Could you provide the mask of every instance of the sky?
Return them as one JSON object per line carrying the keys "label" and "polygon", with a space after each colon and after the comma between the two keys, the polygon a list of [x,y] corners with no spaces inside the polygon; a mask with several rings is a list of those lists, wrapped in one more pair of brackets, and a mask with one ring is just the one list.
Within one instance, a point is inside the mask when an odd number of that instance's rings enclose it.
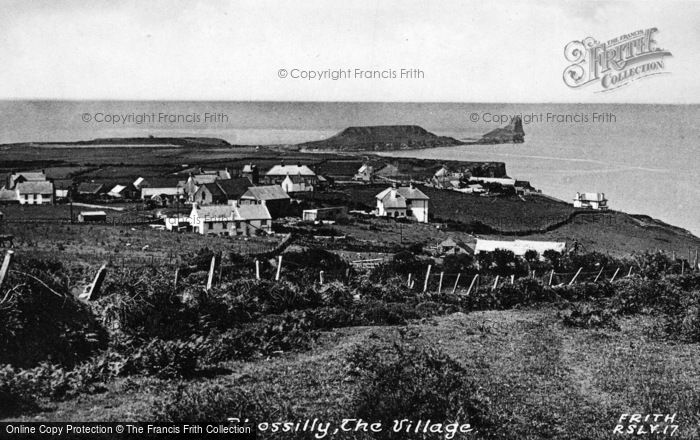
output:
{"label": "sky", "polygon": [[[151,1],[20,1],[0,0],[0,99],[65,99],[315,101],[483,102],[699,103],[700,96],[700,1],[671,2],[558,0],[442,1],[389,0],[385,1],[203,1],[191,0]],[[591,36],[601,41],[649,27],[657,27],[656,43],[673,54],[664,60],[668,74],[649,77],[609,93],[597,93],[591,88],[569,89],[562,80],[563,70],[570,64],[564,57],[565,44]],[[423,78],[312,80],[290,78],[291,72],[332,69],[395,70],[403,69],[421,69]],[[286,69],[288,77],[279,78],[280,69]]]}

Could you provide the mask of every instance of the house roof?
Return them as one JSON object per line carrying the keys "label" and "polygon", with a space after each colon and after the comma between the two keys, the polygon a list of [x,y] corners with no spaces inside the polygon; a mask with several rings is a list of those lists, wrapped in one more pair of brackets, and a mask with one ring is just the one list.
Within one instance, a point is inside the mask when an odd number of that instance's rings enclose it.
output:
{"label": "house roof", "polygon": [[198,190],[197,189],[197,193],[204,190],[205,189],[209,191],[214,197],[220,196],[224,196],[225,195],[221,188],[215,183],[213,182],[211,183],[206,183],[200,186]]}
{"label": "house roof", "polygon": [[54,188],[59,189],[70,189],[73,183],[71,179],[55,179],[54,181],[53,179],[54,187]]}
{"label": "house roof", "polygon": [[589,201],[606,201],[605,197],[603,193],[580,193],[580,197],[576,200]]}
{"label": "house roof", "polygon": [[226,205],[216,205],[202,206],[195,205],[193,208],[193,214],[195,210],[199,218],[225,219],[232,219],[234,214],[232,206]]}
{"label": "house roof", "polygon": [[80,214],[82,216],[106,216],[106,212],[104,211],[81,211]]}
{"label": "house roof", "polygon": [[256,166],[252,164],[245,164],[242,170],[243,173],[252,173],[254,169]]}
{"label": "house roof", "polygon": [[445,176],[449,174],[449,171],[446,166],[445,168],[444,166],[435,172],[434,176],[437,177],[441,177]]}
{"label": "house roof", "polygon": [[16,188],[20,194],[48,194],[53,193],[53,183],[48,181],[26,181],[18,184]]}
{"label": "house roof", "polygon": [[268,220],[272,218],[266,206],[262,205],[241,205],[234,208],[234,220]]}
{"label": "house roof", "polygon": [[448,237],[448,238],[439,244],[438,246],[443,248],[447,247],[450,248],[455,247],[460,248],[469,253],[473,253],[472,248],[460,240],[452,237]]}
{"label": "house roof", "polygon": [[238,199],[253,185],[247,177],[240,177],[242,178],[224,179],[216,181],[216,184],[223,192],[229,199]]}
{"label": "house roof", "polygon": [[498,249],[511,250],[516,255],[523,255],[529,250],[535,250],[541,255],[547,250],[554,250],[558,252],[564,252],[566,246],[565,242],[536,241],[528,240],[503,241],[495,240],[489,240],[477,239],[475,248],[475,252],[492,252]]}
{"label": "house roof", "polygon": [[12,190],[10,190],[0,189],[0,201],[13,201],[18,200],[16,191]]}
{"label": "house roof", "polygon": [[44,181],[46,180],[46,176],[44,172],[19,172],[13,174],[13,178],[16,179],[21,176],[25,178],[28,181]]}
{"label": "house roof", "polygon": [[371,168],[368,164],[364,164],[358,169],[358,173],[363,173],[368,171],[371,172]]}
{"label": "house roof", "polygon": [[78,185],[78,192],[81,193],[90,193],[94,194],[97,193],[102,190],[104,185],[100,183],[87,182],[83,182]]}
{"label": "house roof", "polygon": [[304,165],[275,165],[265,174],[268,176],[299,175],[306,176],[314,176],[316,175],[308,166]]}
{"label": "house roof", "polygon": [[395,196],[399,196],[408,200],[429,200],[429,197],[421,191],[414,187],[410,186],[408,187],[400,187],[396,188],[390,187],[377,194],[376,198],[383,201],[388,196],[392,198],[398,198]]}
{"label": "house roof", "polygon": [[160,188],[177,187],[180,181],[177,177],[173,178],[163,177],[147,177],[144,182],[140,183],[142,187],[156,188]]}
{"label": "house roof", "polygon": [[304,182],[302,176],[298,175],[289,175],[285,178],[288,179],[294,184],[299,184]]}
{"label": "house roof", "polygon": [[199,185],[216,182],[215,181],[220,177],[216,174],[196,174],[192,176],[192,177],[195,183]]}
{"label": "house roof", "polygon": [[122,192],[122,191],[126,189],[126,186],[118,184],[117,183],[109,192],[109,193],[114,194],[118,194]]}
{"label": "house roof", "polygon": [[242,198],[252,198],[258,200],[272,200],[289,199],[289,195],[278,185],[270,185],[266,186],[253,186],[249,187],[247,191],[243,194]]}

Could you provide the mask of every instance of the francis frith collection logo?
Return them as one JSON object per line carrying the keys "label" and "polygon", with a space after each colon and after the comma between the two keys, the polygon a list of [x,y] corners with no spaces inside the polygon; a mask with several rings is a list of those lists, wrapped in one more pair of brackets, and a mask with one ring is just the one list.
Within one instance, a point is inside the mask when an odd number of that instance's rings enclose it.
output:
{"label": "francis frith collection logo", "polygon": [[591,37],[580,40],[574,40],[567,44],[564,53],[567,61],[573,63],[564,70],[563,77],[565,84],[572,88],[595,85],[599,92],[611,91],[627,85],[636,80],[654,75],[667,73],[664,58],[673,55],[668,51],[659,47],[654,38],[658,28],[648,28],[622,35],[604,42],[598,41]]}

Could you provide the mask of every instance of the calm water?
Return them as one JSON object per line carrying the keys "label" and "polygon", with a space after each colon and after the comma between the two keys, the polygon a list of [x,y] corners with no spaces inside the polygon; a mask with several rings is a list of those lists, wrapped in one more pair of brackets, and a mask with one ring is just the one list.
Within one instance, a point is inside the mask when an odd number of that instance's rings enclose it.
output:
{"label": "calm water", "polygon": [[[443,159],[504,161],[511,177],[527,180],[547,193],[568,201],[577,192],[605,192],[612,208],[634,213],[643,213],[688,229],[700,236],[700,188],[697,183],[700,164],[700,106],[527,104],[427,104],[372,103],[127,102],[99,101],[0,101],[0,143],[32,141],[68,141],[121,136],[203,136],[220,137],[234,144],[293,143],[321,139],[352,125],[416,124],[436,133],[462,139],[477,137],[489,130],[504,124],[491,115],[521,115],[532,121],[525,125],[526,143],[517,145],[456,147],[392,153],[396,155]],[[124,122],[94,122],[98,114],[132,117]],[[155,114],[155,120],[138,123],[137,116]],[[226,118],[204,121],[207,112],[211,115],[224,114]],[[91,121],[83,122],[83,113],[90,114]],[[593,122],[594,114],[604,115],[600,121]],[[476,113],[478,121],[472,123],[472,113]],[[159,113],[167,116],[159,121]],[[200,121],[192,120],[198,114]]]}

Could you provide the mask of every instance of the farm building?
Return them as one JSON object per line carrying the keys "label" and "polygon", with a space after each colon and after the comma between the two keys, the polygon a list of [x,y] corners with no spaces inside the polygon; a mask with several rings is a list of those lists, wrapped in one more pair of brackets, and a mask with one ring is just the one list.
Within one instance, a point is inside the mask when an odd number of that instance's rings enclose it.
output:
{"label": "farm building", "polygon": [[303,209],[302,218],[305,221],[334,221],[340,218],[347,217],[347,207],[343,206],[337,207],[330,207],[314,209],[304,210]]}
{"label": "farm building", "polygon": [[169,187],[145,187],[141,188],[141,198],[145,200],[152,198],[156,196],[161,197],[179,197],[184,196],[185,193],[183,188],[175,186]]}
{"label": "farm building", "polygon": [[131,199],[138,198],[140,193],[138,189],[131,184],[122,185],[118,184],[112,187],[107,193],[107,195],[114,198]]}
{"label": "farm building", "polygon": [[58,200],[62,198],[64,199],[69,197],[72,189],[72,180],[68,179],[63,179],[59,180],[53,180],[54,186],[55,196]]}
{"label": "farm building", "polygon": [[475,251],[470,247],[460,240],[456,239],[451,236],[437,245],[437,250],[438,254],[443,255],[453,255],[462,254],[473,255]]}
{"label": "farm building", "polygon": [[391,187],[386,189],[375,196],[377,203],[377,216],[400,218],[409,218],[424,223],[428,223],[429,197],[412,185],[405,187]]}
{"label": "farm building", "polygon": [[106,222],[107,217],[106,212],[102,211],[81,211],[78,216],[78,222]]}
{"label": "farm building", "polygon": [[53,204],[54,190],[53,183],[48,181],[24,181],[16,184],[15,189],[17,193],[17,197],[20,204]]}
{"label": "farm building", "polygon": [[541,259],[545,251],[552,250],[560,253],[564,253],[566,249],[566,242],[537,241],[525,240],[506,241],[478,239],[473,253],[478,254],[484,252],[492,252],[498,249],[510,250],[517,256],[524,256],[527,251],[532,250],[536,251]]}
{"label": "farm building", "polygon": [[357,171],[357,173],[353,176],[352,180],[357,181],[368,182],[372,181],[374,169],[371,165],[367,164],[363,164]]}
{"label": "farm building", "polygon": [[88,182],[83,182],[78,185],[77,189],[77,193],[80,195],[92,196],[96,196],[106,191],[105,190],[104,185],[100,183]]}
{"label": "farm building", "polygon": [[266,186],[251,186],[241,197],[238,204],[239,206],[250,205],[265,205],[273,218],[278,218],[286,214],[290,205],[290,196],[278,185],[270,185]]}
{"label": "farm building", "polygon": [[247,205],[239,206],[223,205],[199,206],[194,203],[190,217],[190,223],[194,231],[200,234],[230,236],[248,236],[271,233],[271,216],[265,205]]}
{"label": "farm building", "polygon": [[605,210],[608,208],[607,204],[607,200],[604,193],[581,193],[577,192],[574,198],[573,203],[574,208],[583,208],[597,210]]}

